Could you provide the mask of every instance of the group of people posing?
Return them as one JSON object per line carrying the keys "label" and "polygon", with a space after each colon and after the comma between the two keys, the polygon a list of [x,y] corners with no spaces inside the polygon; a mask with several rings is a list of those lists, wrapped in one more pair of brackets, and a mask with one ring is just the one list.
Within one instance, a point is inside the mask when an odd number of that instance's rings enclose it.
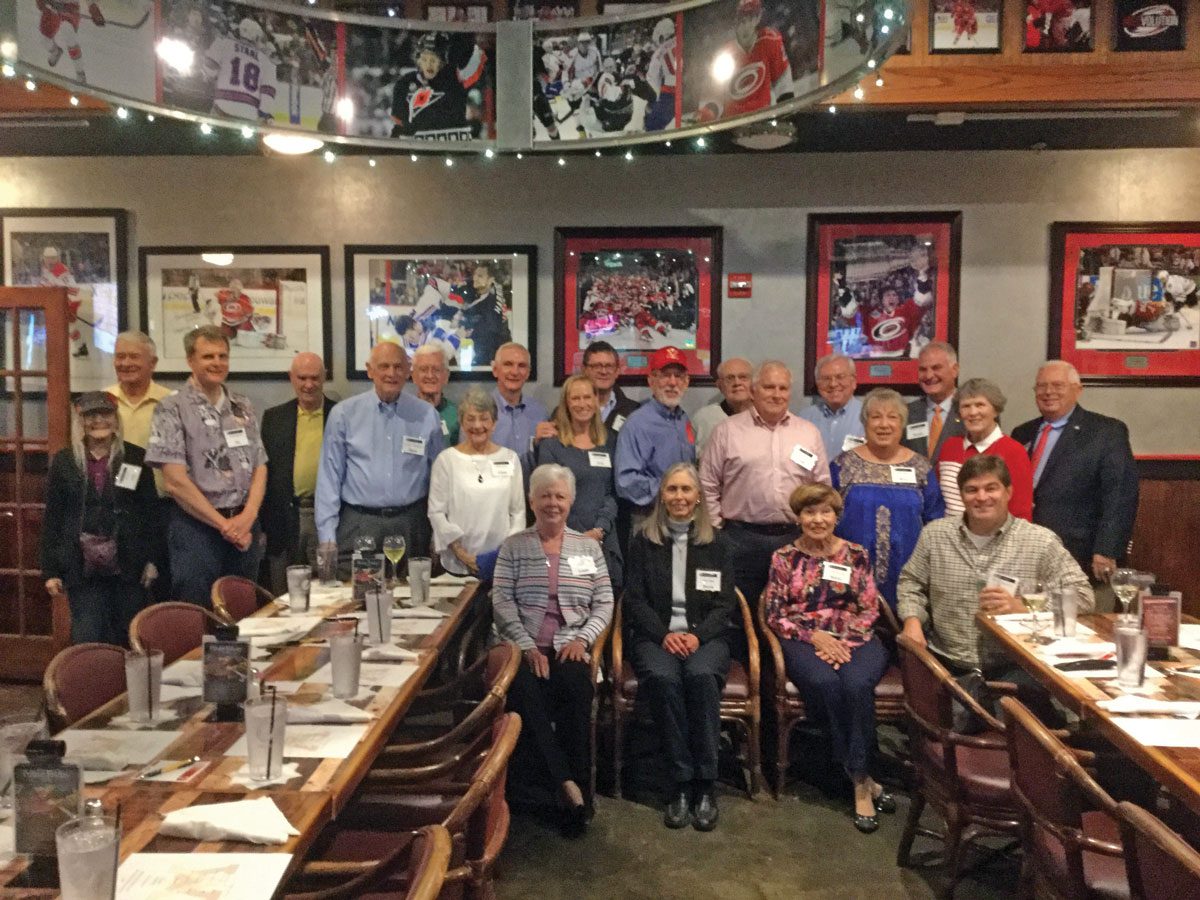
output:
{"label": "group of people posing", "polygon": [[53,459],[42,553],[47,589],[70,598],[73,640],[124,643],[130,617],[153,596],[209,604],[210,585],[223,574],[256,578],[265,552],[271,589],[282,593],[286,565],[313,561],[318,546],[337,546],[343,569],[362,539],[402,534],[412,557],[434,553],[446,571],[491,581],[496,634],[519,645],[525,661],[507,699],[524,722],[516,772],[540,780],[560,810],[564,830],[582,834],[590,815],[591,652],[621,602],[628,655],[654,720],[672,783],[664,820],[667,827],[715,828],[719,701],[732,655],[739,652],[738,591],[749,604],[763,603],[767,625],[781,640],[787,673],[830,733],[833,751],[852,785],[854,825],[869,833],[895,802],[871,777],[875,732],[873,693],[890,660],[874,629],[886,603],[910,638],[937,651],[951,669],[1021,680],[974,624],[974,613],[1020,611],[1013,579],[1077,589],[1081,610],[1091,609],[1128,542],[1136,509],[1137,479],[1125,425],[1080,407],[1081,381],[1071,365],[1053,360],[1039,368],[1033,389],[1040,416],[1005,435],[998,424],[1006,399],[995,383],[978,377],[960,384],[954,348],[931,342],[919,354],[921,397],[909,403],[889,388],[857,396],[854,362],[835,353],[816,362],[817,398],[799,414],[791,412],[792,373],[782,361],[726,360],[717,371],[721,399],[689,417],[681,406],[690,382],[684,354],[669,346],[650,355],[650,398],[639,405],[616,387],[621,357],[608,343],[591,343],[580,373],[567,379],[552,415],[524,390],[531,366],[527,349],[511,342],[495,351],[493,389],[470,388],[456,406],[443,393],[450,371],[440,348],[377,344],[366,367],[374,388],[335,404],[323,395],[324,363],[313,353],[298,353],[289,372],[296,399],[267,410],[260,424],[248,399],[226,389],[230,345],[219,329],[203,327],[184,338],[192,377],[175,393],[153,384],[154,345],[137,331],[120,335],[116,351],[117,385],[76,401],[72,445]]}

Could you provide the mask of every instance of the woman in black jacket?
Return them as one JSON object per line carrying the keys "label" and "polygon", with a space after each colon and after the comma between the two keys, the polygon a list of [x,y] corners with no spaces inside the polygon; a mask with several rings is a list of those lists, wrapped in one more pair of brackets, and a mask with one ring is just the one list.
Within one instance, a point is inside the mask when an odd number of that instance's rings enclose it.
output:
{"label": "woman in black jacket", "polygon": [[663,820],[668,828],[681,828],[690,823],[700,832],[715,828],[718,814],[715,796],[720,698],[731,657],[726,632],[736,599],[732,565],[726,544],[712,526],[702,500],[698,471],[689,462],[671,466],[662,479],[653,512],[630,542],[623,607],[631,662],[658,722],[675,786]]}
{"label": "woman in black jacket", "polygon": [[48,477],[41,558],[46,590],[52,597],[67,593],[71,612],[71,642],[102,642],[127,646],[129,622],[146,603],[145,589],[156,579],[164,548],[164,530],[155,523],[157,500],[152,470],[144,464],[144,449],[123,442],[115,399],[103,392],[89,392],[77,399],[72,420],[72,446],[60,451],[52,461]]}

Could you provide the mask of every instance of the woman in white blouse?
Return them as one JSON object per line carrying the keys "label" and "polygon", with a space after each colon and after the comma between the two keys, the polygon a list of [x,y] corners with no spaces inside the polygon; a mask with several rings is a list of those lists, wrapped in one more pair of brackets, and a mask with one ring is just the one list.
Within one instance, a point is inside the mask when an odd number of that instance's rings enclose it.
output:
{"label": "woman in white blouse", "polygon": [[492,396],[478,388],[471,388],[459,403],[460,444],[443,451],[435,460],[432,468],[428,506],[434,546],[446,571],[460,575],[480,573],[480,556],[494,558],[504,538],[525,528],[525,505],[522,469],[519,459],[513,451],[492,442],[497,419],[497,409]]}

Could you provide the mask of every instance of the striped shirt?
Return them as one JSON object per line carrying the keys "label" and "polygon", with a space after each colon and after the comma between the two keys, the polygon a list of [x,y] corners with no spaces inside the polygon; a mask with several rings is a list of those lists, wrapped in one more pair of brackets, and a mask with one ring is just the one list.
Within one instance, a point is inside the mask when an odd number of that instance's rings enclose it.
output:
{"label": "striped shirt", "polygon": [[[535,527],[510,536],[501,547],[494,572],[492,598],[495,629],[501,639],[513,641],[523,650],[534,649],[549,605],[550,575],[547,558]],[[556,651],[577,638],[590,648],[608,625],[613,615],[614,599],[605,559],[598,543],[567,527],[563,535],[558,568],[557,602],[564,623],[553,635],[553,647]]]}
{"label": "striped shirt", "polygon": [[1008,660],[1001,644],[980,632],[974,620],[979,607],[978,595],[993,572],[1020,579],[1035,579],[1047,586],[1075,587],[1078,592],[1078,608],[1080,615],[1094,610],[1094,596],[1086,576],[1053,531],[1010,515],[992,540],[980,548],[974,543],[962,516],[950,516],[931,522],[923,528],[914,551],[901,572],[898,585],[898,615],[902,621],[915,617],[921,622],[932,645],[951,660],[967,668],[987,668]]}

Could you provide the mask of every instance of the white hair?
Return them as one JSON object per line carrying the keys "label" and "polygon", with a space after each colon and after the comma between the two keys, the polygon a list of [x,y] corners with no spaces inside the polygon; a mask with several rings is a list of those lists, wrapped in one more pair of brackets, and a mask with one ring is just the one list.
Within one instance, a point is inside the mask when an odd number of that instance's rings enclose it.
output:
{"label": "white hair", "polygon": [[844,361],[848,364],[853,372],[854,367],[854,361],[849,357],[839,352],[832,352],[818,359],[814,367],[814,377],[819,378],[824,368],[836,362]]}
{"label": "white hair", "polygon": [[115,343],[125,340],[131,341],[139,344],[146,348],[152,357],[156,357],[157,353],[156,345],[153,339],[143,331],[132,329],[120,332],[116,337]]}
{"label": "white hair", "polygon": [[439,340],[434,340],[423,344],[413,352],[412,357],[414,363],[418,357],[425,355],[438,355],[444,367],[449,368],[449,356],[443,343]]}
{"label": "white hair", "polygon": [[956,349],[950,344],[944,341],[934,340],[925,345],[918,354],[918,358],[925,355],[928,351],[940,351],[946,354],[951,363],[958,363],[958,357]]}
{"label": "white hair", "polygon": [[1082,382],[1080,374],[1074,365],[1064,360],[1057,359],[1055,360],[1046,360],[1039,368],[1039,372],[1043,369],[1053,366],[1065,368],[1068,374],[1068,382],[1073,385],[1082,386]]}
{"label": "white hair", "polygon": [[574,473],[568,468],[558,464],[543,464],[534,469],[529,480],[529,494],[531,498],[537,495],[541,490],[550,485],[560,481],[565,483],[572,498],[575,497],[576,488]]}
{"label": "white hair", "polygon": [[752,383],[758,385],[768,370],[777,369],[786,373],[790,382],[792,377],[789,367],[782,361],[775,359],[769,359],[762,362],[754,371],[752,379]]}

